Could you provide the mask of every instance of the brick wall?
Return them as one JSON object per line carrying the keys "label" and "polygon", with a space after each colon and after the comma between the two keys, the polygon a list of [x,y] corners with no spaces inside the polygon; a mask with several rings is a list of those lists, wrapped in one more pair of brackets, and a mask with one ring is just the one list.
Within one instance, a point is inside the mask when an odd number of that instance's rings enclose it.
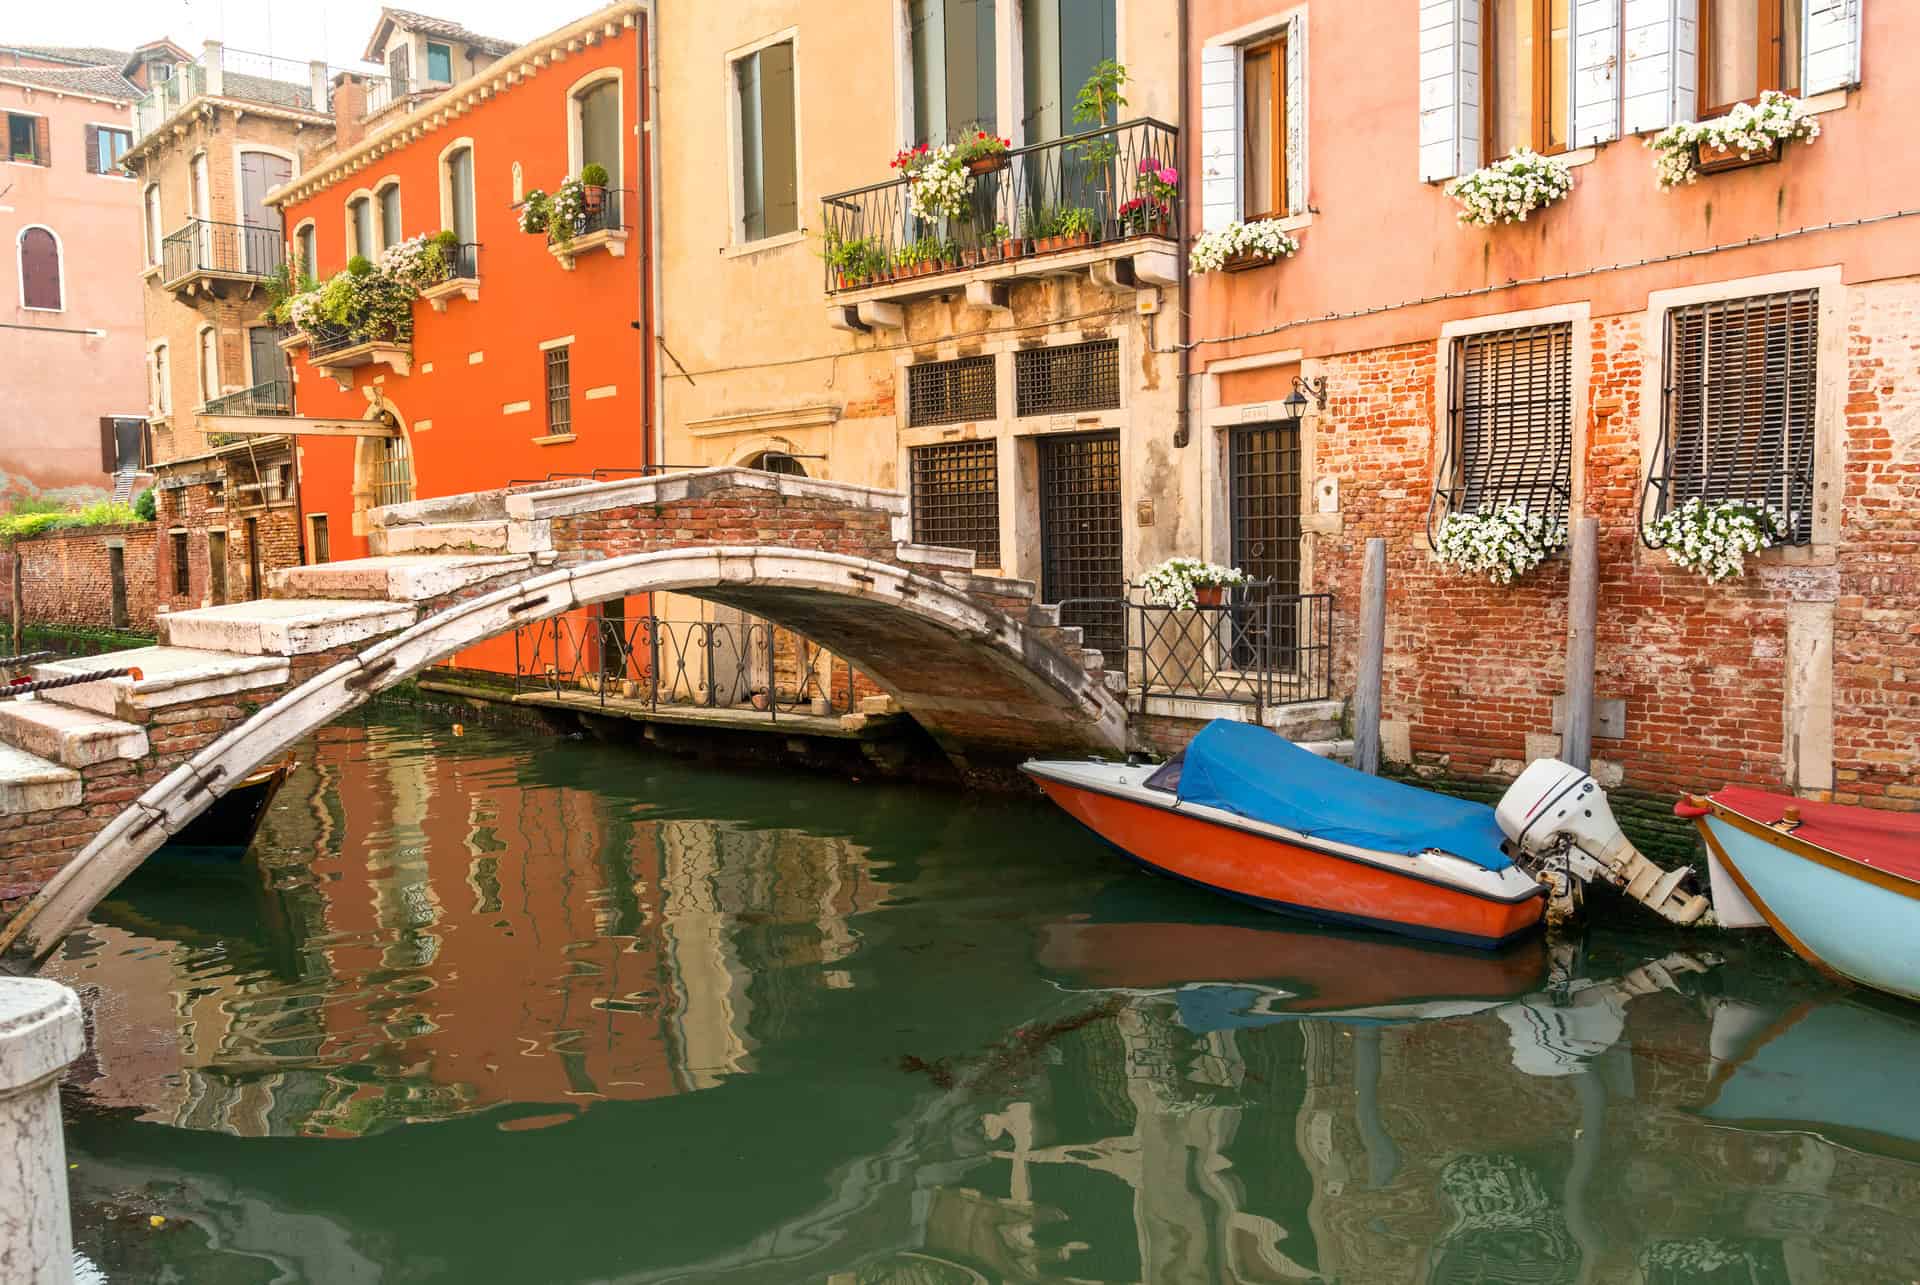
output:
{"label": "brick wall", "polygon": [[[150,631],[154,626],[156,594],[155,567],[155,528],[147,523],[48,533],[12,546],[0,546],[0,617],[11,621],[13,561],[21,559],[24,622],[28,624],[106,629],[123,628]],[[112,606],[111,546],[122,547],[127,613],[125,620],[114,620]]]}
{"label": "brick wall", "polygon": [[[266,505],[236,503],[241,492],[218,460],[198,468],[189,484],[168,486],[156,492],[158,537],[156,553],[158,600],[166,611],[183,610],[265,596],[264,586],[253,587],[248,521],[259,543],[261,574],[301,563],[299,515],[291,499]],[[212,532],[225,533],[224,589],[221,593],[212,573]],[[187,591],[177,591],[175,532],[186,533]]]}

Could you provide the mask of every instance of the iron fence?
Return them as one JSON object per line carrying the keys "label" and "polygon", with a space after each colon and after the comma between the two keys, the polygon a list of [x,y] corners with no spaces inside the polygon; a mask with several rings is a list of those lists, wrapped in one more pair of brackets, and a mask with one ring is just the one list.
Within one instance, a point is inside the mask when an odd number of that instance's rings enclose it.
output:
{"label": "iron fence", "polygon": [[557,618],[516,632],[515,692],[587,693],[602,707],[687,707],[759,712],[771,720],[805,714],[839,715],[853,712],[856,697],[853,667],[812,640],[753,616],[734,621],[673,621],[650,614],[631,617],[601,612],[586,618]]}
{"label": "iron fence", "polygon": [[478,255],[481,247],[479,243],[458,243],[444,248],[442,254],[443,269],[438,278],[439,282],[459,280],[479,280]]}
{"label": "iron fence", "polygon": [[293,415],[294,391],[291,380],[269,380],[240,391],[208,400],[202,408],[206,416],[259,416],[282,417]]}
{"label": "iron fence", "polygon": [[1129,696],[1143,713],[1149,696],[1213,700],[1266,708],[1333,700],[1333,594],[1279,592],[1272,582],[1259,582],[1227,593],[1220,604],[1181,609],[1147,603],[1137,590],[1122,599],[1069,599],[1059,604],[1063,609],[1098,610],[1123,617],[1126,640],[1123,648],[1105,654],[1108,671],[1118,670],[1123,656]]}
{"label": "iron fence", "polygon": [[1135,237],[1176,237],[1179,200],[1150,185],[1147,175],[1178,166],[1179,131],[1154,119],[1142,119],[1009,151],[975,164],[990,167],[973,174],[965,202],[954,217],[924,220],[910,208],[910,179],[902,178],[823,197],[828,293],[1072,250]]}
{"label": "iron fence", "polygon": [[195,218],[162,240],[163,279],[170,284],[198,273],[263,278],[275,274],[283,264],[284,248],[281,230],[277,227],[224,223]]}
{"label": "iron fence", "polygon": [[310,358],[319,358],[367,343],[387,343],[406,346],[412,342],[413,320],[409,314],[402,319],[396,319],[377,333],[365,329],[332,325],[325,323],[316,323],[306,329]]}
{"label": "iron fence", "polygon": [[[573,239],[578,239],[596,232],[625,230],[630,227],[631,206],[635,196],[633,189],[601,188],[598,206],[589,203],[573,221]],[[594,200],[589,189],[588,202]]]}

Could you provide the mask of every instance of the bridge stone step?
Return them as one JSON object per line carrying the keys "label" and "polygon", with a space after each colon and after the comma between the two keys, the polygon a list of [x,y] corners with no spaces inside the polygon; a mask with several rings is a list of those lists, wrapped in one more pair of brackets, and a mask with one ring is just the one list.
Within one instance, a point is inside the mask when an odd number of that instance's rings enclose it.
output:
{"label": "bridge stone step", "polygon": [[1031,627],[1031,632],[1065,650],[1080,648],[1084,646],[1084,628],[1080,626],[1065,626],[1054,624]]}
{"label": "bridge stone step", "polygon": [[166,614],[158,618],[162,644],[241,654],[287,656],[311,654],[372,639],[411,626],[419,611],[410,604],[332,599],[267,599]]}
{"label": "bridge stone step", "polygon": [[376,528],[499,520],[507,517],[506,492],[502,489],[415,500],[407,503],[369,509],[366,515],[369,527]]}
{"label": "bridge stone step", "polygon": [[530,555],[392,555],[286,568],[267,573],[269,592],[276,598],[313,598],[413,602],[438,597],[497,578],[532,568],[534,560]]}
{"label": "bridge stone step", "polygon": [[81,684],[45,693],[43,699],[134,722],[143,722],[156,709],[229,694],[284,685],[290,677],[290,665],[284,657],[253,656],[162,645],[35,665],[35,679],[56,679],[105,669],[138,668],[143,672],[140,680],[123,677]]}
{"label": "bridge stone step", "polygon": [[1057,604],[1034,603],[1028,608],[1027,621],[1028,625],[1034,627],[1056,627],[1060,625],[1061,609]]}
{"label": "bridge stone step", "polygon": [[0,742],[72,769],[118,759],[137,759],[147,755],[149,744],[144,728],[53,701],[30,697],[0,702]]}
{"label": "bridge stone step", "polygon": [[82,787],[79,773],[9,745],[0,747],[0,814],[15,814],[76,806],[81,802]]}
{"label": "bridge stone step", "polygon": [[971,572],[976,563],[976,556],[973,550],[912,543],[901,543],[896,546],[896,555],[900,561],[932,567]]}
{"label": "bridge stone step", "polygon": [[546,521],[524,522],[502,519],[376,527],[368,532],[369,551],[376,556],[439,554],[525,554],[547,551],[551,546],[549,525]]}

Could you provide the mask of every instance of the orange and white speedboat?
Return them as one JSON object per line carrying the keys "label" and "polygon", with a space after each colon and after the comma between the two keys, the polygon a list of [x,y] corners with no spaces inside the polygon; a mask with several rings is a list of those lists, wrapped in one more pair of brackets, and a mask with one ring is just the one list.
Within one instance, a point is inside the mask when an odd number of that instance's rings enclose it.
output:
{"label": "orange and white speedboat", "polygon": [[1543,919],[1549,890],[1510,858],[1493,808],[1362,773],[1304,750],[1263,728],[1222,720],[1204,727],[1181,756],[1161,766],[1096,761],[1032,761],[1023,766],[1053,800],[1090,829],[1143,866],[1280,913],[1491,949],[1538,929]]}

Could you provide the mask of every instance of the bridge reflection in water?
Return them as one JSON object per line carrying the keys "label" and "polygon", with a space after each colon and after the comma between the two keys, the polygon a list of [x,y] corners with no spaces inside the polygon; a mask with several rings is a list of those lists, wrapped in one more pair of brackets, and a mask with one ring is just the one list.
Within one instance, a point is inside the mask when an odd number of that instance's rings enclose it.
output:
{"label": "bridge reflection in water", "polygon": [[392,723],[337,726],[312,745],[246,865],[154,861],[68,942],[50,971],[88,994],[94,1039],[67,1093],[80,1244],[108,1280],[501,1281],[1485,1281],[1806,1282],[1920,1277],[1920,1126],[1908,1103],[1920,1018],[1830,990],[1765,942],[1597,936],[1578,951],[1535,944],[1496,958],[1285,925],[1131,873],[1042,807],[694,768],[581,743],[534,743]]}

